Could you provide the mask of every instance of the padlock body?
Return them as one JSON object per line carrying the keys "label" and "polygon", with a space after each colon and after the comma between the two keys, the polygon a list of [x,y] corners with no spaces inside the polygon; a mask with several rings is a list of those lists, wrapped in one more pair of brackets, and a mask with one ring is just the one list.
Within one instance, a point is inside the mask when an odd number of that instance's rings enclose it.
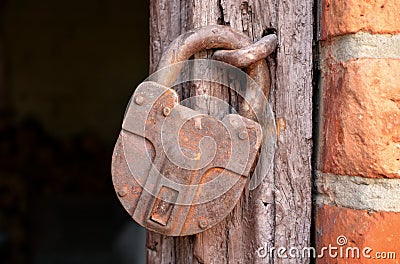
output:
{"label": "padlock body", "polygon": [[230,213],[238,201],[247,182],[261,144],[262,132],[259,123],[235,114],[227,115],[222,121],[178,104],[179,98],[175,91],[154,82],[143,82],[136,90],[126,111],[121,131],[113,152],[112,174],[115,190],[123,206],[136,222],[148,229],[168,236],[181,236],[199,233],[219,223]]}

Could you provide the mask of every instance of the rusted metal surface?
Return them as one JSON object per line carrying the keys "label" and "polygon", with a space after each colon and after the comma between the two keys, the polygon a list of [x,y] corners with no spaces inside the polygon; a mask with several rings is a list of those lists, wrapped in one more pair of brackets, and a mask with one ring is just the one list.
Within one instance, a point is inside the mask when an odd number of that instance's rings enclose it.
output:
{"label": "rusted metal surface", "polygon": [[[270,83],[270,77],[267,64],[263,59],[269,55],[276,47],[277,40],[275,35],[269,35],[259,42],[253,44],[250,38],[241,32],[227,26],[213,25],[194,29],[186,33],[181,35],[172,42],[162,56],[157,68],[159,70],[170,65],[187,60],[194,54],[207,49],[215,49],[240,50],[230,55],[221,54],[215,58],[220,60],[239,64],[234,66],[240,67],[241,59],[236,57],[245,53],[250,54],[260,52],[262,56],[256,56],[252,58],[248,55],[245,61],[247,65],[246,72],[260,86],[264,96],[260,97],[250,86],[246,91],[245,99],[238,112],[243,116],[257,121],[257,116],[261,116],[265,105],[269,95]],[[173,72],[160,78],[158,82],[169,87],[173,85],[180,71],[178,67]]]}
{"label": "rusted metal surface", "polygon": [[[153,82],[144,82],[138,87],[128,108],[123,123],[123,128],[115,150],[112,169],[114,186],[123,205],[138,223],[150,230],[171,236],[188,235],[200,232],[213,226],[223,219],[232,210],[240,196],[248,177],[261,143],[261,129],[258,123],[235,114],[229,115],[220,121],[213,117],[201,114],[179,104],[177,94],[172,90]],[[164,115],[168,107],[169,115]]]}
{"label": "rusted metal surface", "polygon": [[[213,226],[225,218],[234,207],[240,197],[256,159],[263,138],[261,126],[256,122],[258,117],[264,114],[270,84],[268,69],[264,60],[254,57],[255,62],[247,67],[246,72],[261,86],[262,96],[258,94],[254,85],[247,87],[242,106],[239,112],[242,116],[234,114],[228,115],[221,121],[213,117],[199,113],[179,104],[179,99],[175,91],[169,89],[174,83],[182,68],[173,67],[157,79],[157,83],[149,81],[142,83],[136,90],[126,111],[120,135],[117,141],[113,155],[112,169],[113,183],[121,203],[135,221],[148,229],[165,235],[180,236],[199,233]],[[218,48],[229,49],[242,49],[251,44],[250,38],[226,26],[208,26],[191,31],[177,38],[164,53],[159,65],[159,69],[187,60],[191,55],[202,50]],[[249,51],[244,49],[239,52],[221,56],[223,61]],[[260,49],[259,43],[253,48]]]}
{"label": "rusted metal surface", "polygon": [[241,68],[247,67],[259,60],[264,59],[268,56],[275,51],[277,44],[277,36],[274,34],[265,36],[258,41],[248,46],[244,47],[240,49],[232,50],[218,50],[214,53],[212,58],[216,60],[222,61]]}

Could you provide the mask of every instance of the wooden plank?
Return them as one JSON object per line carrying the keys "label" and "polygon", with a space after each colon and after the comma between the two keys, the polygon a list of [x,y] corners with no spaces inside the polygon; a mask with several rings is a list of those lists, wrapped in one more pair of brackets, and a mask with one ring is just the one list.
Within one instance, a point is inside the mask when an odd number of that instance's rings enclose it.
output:
{"label": "wooden plank", "polygon": [[[309,246],[310,240],[311,205],[311,160],[312,138],[312,13],[313,2],[309,0],[303,1],[297,0],[285,1],[259,0],[249,1],[227,0],[180,0],[155,0],[150,2],[150,72],[154,71],[163,51],[174,38],[192,28],[204,25],[217,24],[228,25],[244,32],[255,41],[270,32],[277,32],[279,44],[276,54],[268,59],[272,81],[270,100],[276,114],[278,131],[277,149],[273,169],[262,184],[254,191],[245,190],[239,203],[225,221],[201,234],[187,237],[166,237],[149,232],[147,240],[147,263],[308,263],[309,259],[278,259],[259,258],[255,251],[261,246],[290,248],[292,246],[299,248]],[[213,85],[202,83],[182,88],[181,97],[206,93],[227,100],[230,94]],[[227,113],[227,109],[220,109],[202,102],[196,102],[195,108],[212,114]],[[203,57],[210,53],[206,52],[196,56]],[[235,103],[235,97],[230,99]]]}

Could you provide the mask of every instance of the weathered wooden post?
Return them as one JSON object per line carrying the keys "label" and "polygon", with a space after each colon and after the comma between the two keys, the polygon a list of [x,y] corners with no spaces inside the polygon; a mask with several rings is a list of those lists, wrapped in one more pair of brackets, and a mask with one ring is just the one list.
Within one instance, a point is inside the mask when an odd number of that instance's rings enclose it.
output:
{"label": "weathered wooden post", "polygon": [[[274,31],[278,37],[278,50],[268,61],[272,82],[270,101],[273,106],[277,123],[277,147],[272,171],[260,186],[252,191],[245,190],[239,203],[227,219],[218,225],[198,235],[183,237],[165,237],[148,231],[147,244],[147,263],[308,263],[310,259],[301,257],[290,258],[287,251],[292,247],[300,248],[308,247],[310,243],[311,205],[311,163],[312,141],[312,48],[313,26],[313,1],[309,0],[274,1],[270,0],[237,1],[232,0],[153,0],[150,4],[150,72],[154,71],[162,53],[171,41],[179,35],[193,28],[206,25],[227,25],[244,32],[255,41],[264,35]],[[206,93],[228,100],[229,95],[209,84],[206,88],[194,84],[181,94],[182,97]],[[273,259],[260,257],[256,251],[261,247],[268,249],[275,248]],[[200,104],[200,108],[209,112],[224,112],[224,109],[213,109],[214,105]],[[278,247],[286,248],[286,252],[279,252]],[[208,56],[206,52],[198,56]]]}

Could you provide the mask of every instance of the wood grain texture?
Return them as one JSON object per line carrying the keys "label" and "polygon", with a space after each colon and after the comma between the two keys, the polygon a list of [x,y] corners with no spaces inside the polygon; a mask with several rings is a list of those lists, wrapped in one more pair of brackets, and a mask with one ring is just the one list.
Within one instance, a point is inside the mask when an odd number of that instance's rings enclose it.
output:
{"label": "wood grain texture", "polygon": [[[150,72],[154,72],[163,51],[174,38],[192,28],[205,25],[216,24],[228,25],[244,32],[255,41],[268,33],[275,32],[278,36],[278,48],[275,54],[267,60],[270,67],[272,82],[270,98],[277,119],[278,141],[273,169],[258,188],[252,191],[245,190],[239,203],[225,221],[201,234],[187,237],[166,237],[149,232],[147,239],[147,263],[309,263],[308,259],[297,258],[279,259],[259,258],[255,250],[261,246],[288,248],[292,246],[299,248],[309,246],[310,240],[311,205],[311,165],[312,131],[312,12],[313,2],[309,0],[285,0],[281,1],[263,0],[244,1],[232,0],[152,0],[150,6]],[[180,87],[180,95],[184,98],[195,95],[207,94],[228,100],[237,108],[237,97],[217,86],[205,83],[194,83],[193,85]],[[193,108],[212,115],[221,116],[230,112],[228,108],[223,109],[200,99],[193,103]],[[210,55],[210,51],[195,55],[198,57],[206,57]]]}

